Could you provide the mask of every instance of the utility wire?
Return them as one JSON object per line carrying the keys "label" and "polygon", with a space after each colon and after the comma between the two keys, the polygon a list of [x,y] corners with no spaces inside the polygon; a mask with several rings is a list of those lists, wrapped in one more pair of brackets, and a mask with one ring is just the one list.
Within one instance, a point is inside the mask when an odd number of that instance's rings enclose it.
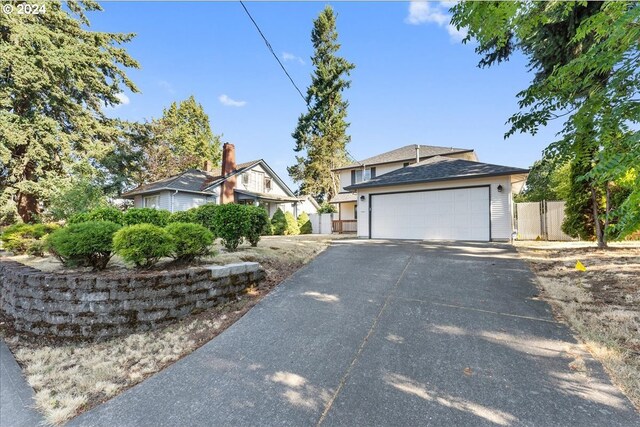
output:
{"label": "utility wire", "polygon": [[239,1],[251,21],[264,41],[267,47],[274,57],[290,81],[302,98],[306,105],[309,105],[305,97],[302,92],[298,87],[280,60],[269,42],[252,16],[246,7],[242,0]]}

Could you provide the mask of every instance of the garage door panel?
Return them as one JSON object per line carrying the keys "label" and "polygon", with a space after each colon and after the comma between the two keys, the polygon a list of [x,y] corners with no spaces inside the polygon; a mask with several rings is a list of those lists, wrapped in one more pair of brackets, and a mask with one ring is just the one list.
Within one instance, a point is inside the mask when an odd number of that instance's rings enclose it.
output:
{"label": "garage door panel", "polygon": [[488,241],[490,238],[489,187],[477,187],[473,188],[448,189],[419,192],[371,195],[371,238],[377,238],[417,239],[424,240],[467,240]]}

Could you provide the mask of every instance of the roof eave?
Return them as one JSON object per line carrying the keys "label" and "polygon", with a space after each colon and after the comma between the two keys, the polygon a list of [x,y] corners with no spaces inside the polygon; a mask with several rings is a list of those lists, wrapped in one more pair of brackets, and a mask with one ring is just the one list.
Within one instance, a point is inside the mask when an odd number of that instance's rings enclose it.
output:
{"label": "roof eave", "polygon": [[518,170],[496,173],[483,174],[477,175],[459,176],[442,178],[399,182],[385,183],[369,185],[367,183],[351,185],[353,186],[344,187],[344,190],[355,191],[361,189],[393,186],[408,185],[434,182],[453,181],[467,179],[472,179],[493,177],[500,176],[506,176],[522,174],[529,174],[529,169],[520,169]]}
{"label": "roof eave", "polygon": [[[402,159],[382,162],[372,163],[363,163],[356,165],[345,166],[333,169],[330,171],[338,171],[351,169],[364,166],[376,166],[415,160],[415,156]],[[462,150],[451,151],[446,153],[430,155],[428,156],[420,157],[421,161],[434,157],[439,156],[446,156],[452,154],[459,154],[471,152],[476,151],[473,149],[460,149]]]}
{"label": "roof eave", "polygon": [[180,192],[197,194],[210,195],[216,195],[212,192],[191,190],[179,189],[168,187],[161,187],[163,188],[151,189],[152,190],[133,191],[121,194],[120,196],[121,198],[130,199],[134,198],[137,195],[141,195],[160,192],[163,191],[176,191]]}

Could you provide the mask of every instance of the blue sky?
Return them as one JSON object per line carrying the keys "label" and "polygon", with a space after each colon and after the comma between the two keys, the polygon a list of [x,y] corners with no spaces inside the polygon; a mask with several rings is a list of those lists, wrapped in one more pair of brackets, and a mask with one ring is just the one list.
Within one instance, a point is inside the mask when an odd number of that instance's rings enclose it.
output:
{"label": "blue sky", "polygon": [[[527,87],[530,77],[523,57],[515,57],[508,63],[488,69],[477,69],[478,57],[471,46],[460,44],[461,35],[448,25],[447,6],[439,3],[366,2],[330,3],[337,12],[341,54],[357,66],[351,75],[352,87],[343,94],[350,101],[349,114],[351,142],[347,148],[358,160],[408,144],[422,144],[474,148],[481,161],[527,168],[540,157],[542,150],[553,140],[558,124],[534,136],[520,134],[504,140],[505,120],[517,110],[516,93]],[[160,116],[164,107],[193,94],[210,116],[213,132],[224,135],[222,140],[235,143],[238,162],[263,158],[295,189],[285,170],[294,162],[293,141],[290,135],[306,106],[264,44],[239,3],[206,2],[104,2],[104,11],[89,15],[94,30],[137,33],[127,50],[141,65],[141,70],[130,70],[128,74],[141,90],[140,94],[125,93],[125,103],[110,111],[111,115],[135,121]],[[246,2],[247,6],[303,93],[310,82],[312,47],[310,41],[311,23],[326,4],[318,2]]]}

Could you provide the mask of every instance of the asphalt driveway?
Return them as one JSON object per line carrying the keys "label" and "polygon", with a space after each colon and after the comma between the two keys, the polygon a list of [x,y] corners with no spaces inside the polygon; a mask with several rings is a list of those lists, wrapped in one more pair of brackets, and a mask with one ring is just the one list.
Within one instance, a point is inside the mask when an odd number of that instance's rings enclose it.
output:
{"label": "asphalt driveway", "polygon": [[316,425],[444,425],[629,426],[640,425],[640,418],[628,400],[611,383],[601,367],[577,344],[566,326],[555,321],[547,304],[537,299],[533,275],[510,246],[497,244],[352,241],[339,241],[280,286],[232,327],[191,355],[116,398],[73,420],[70,424],[86,426],[265,425],[311,426]]}

